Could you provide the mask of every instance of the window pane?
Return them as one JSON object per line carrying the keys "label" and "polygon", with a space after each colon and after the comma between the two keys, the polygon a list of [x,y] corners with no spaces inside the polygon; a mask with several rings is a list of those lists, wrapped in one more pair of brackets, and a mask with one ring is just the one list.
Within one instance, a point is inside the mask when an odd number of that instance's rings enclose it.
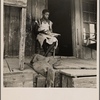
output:
{"label": "window pane", "polygon": [[95,14],[90,13],[90,20],[91,22],[95,22]]}
{"label": "window pane", "polygon": [[84,31],[85,33],[89,33],[89,24],[85,23],[83,25]]}
{"label": "window pane", "polygon": [[89,21],[89,13],[85,13],[84,11],[83,16],[83,20],[85,21]]}
{"label": "window pane", "polygon": [[89,4],[89,10],[90,12],[94,12],[94,4]]}
{"label": "window pane", "polygon": [[95,33],[95,24],[89,24],[90,28],[90,33]]}
{"label": "window pane", "polygon": [[83,1],[83,11],[88,11],[88,3],[84,3]]}

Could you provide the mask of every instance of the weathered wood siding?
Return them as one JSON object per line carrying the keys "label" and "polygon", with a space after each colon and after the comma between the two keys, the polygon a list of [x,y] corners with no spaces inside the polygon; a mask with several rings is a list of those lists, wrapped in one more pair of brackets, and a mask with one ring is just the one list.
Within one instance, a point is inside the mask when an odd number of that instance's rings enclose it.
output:
{"label": "weathered wood siding", "polygon": [[[84,58],[84,59],[97,59],[97,50],[93,49],[94,48],[84,47],[84,46],[82,46],[82,58]],[[82,31],[82,36],[81,36],[83,38],[83,27],[84,25],[83,24],[84,24],[84,15],[83,15],[83,9],[84,8],[82,3],[84,0],[80,0],[80,6],[81,6],[81,25],[82,25],[81,31]],[[97,14],[96,10],[97,11],[97,0],[92,0],[90,3],[88,1],[90,0],[86,0],[86,2],[88,2],[90,4],[90,9],[92,9],[93,10],[94,9],[93,6],[91,5],[91,2],[96,5],[95,6],[96,8],[95,8],[95,14]],[[90,17],[89,19],[92,18],[92,15],[90,14],[89,18]],[[97,24],[97,18],[95,19],[95,23]],[[94,24],[94,21],[90,23]],[[86,4],[85,6],[87,6]],[[93,20],[94,18],[92,19]],[[87,9],[87,8],[86,9]],[[93,13],[93,12],[92,12]],[[88,17],[88,16],[87,16]],[[96,17],[96,16],[95,17]],[[96,31],[95,31],[96,32]]]}
{"label": "weathered wood siding", "polygon": [[4,7],[4,42],[5,46],[4,44],[5,49],[4,47],[5,55],[12,56],[18,56],[19,52],[19,47],[20,33],[20,8],[5,6]]}
{"label": "weathered wood siding", "polygon": [[[72,15],[72,19],[73,17],[72,22],[72,31],[73,45],[73,52],[74,56],[79,57],[77,58],[90,59],[96,59],[97,55],[97,50],[95,50],[91,48],[84,46],[83,45],[83,19],[82,4],[82,0],[75,0],[77,1],[72,0],[72,10],[73,8]],[[76,6],[73,6],[74,5]]]}
{"label": "weathered wood siding", "polygon": [[[13,0],[15,1],[9,0],[10,1],[6,0],[3,2],[5,3],[4,10],[4,55],[11,56],[18,56],[19,54],[19,50],[20,34],[20,22],[21,22],[20,18],[21,10],[20,6],[24,7],[26,4],[26,2],[21,2],[21,0]],[[26,23],[26,30],[27,34],[26,35],[25,50],[25,54],[26,56],[30,56],[35,53],[35,43],[36,37],[35,37],[33,32],[32,29],[34,27],[34,23],[35,19],[37,19],[41,18],[41,13],[43,9],[47,7],[47,0],[28,0],[27,2],[27,6]],[[14,5],[15,3],[19,3],[15,5]],[[14,6],[16,7],[11,7]]]}
{"label": "weathered wood siding", "polygon": [[[12,56],[18,56],[19,54],[19,50],[20,32],[20,11],[21,13],[20,3],[24,8],[24,4],[25,2],[22,4],[19,2],[19,5],[15,5],[8,3],[13,1],[11,0],[8,2],[7,2],[8,0],[5,0],[5,4],[6,6],[4,7],[4,51],[5,55]],[[81,46],[83,45],[82,43],[83,33],[82,27],[83,29],[82,22],[83,24],[82,19],[82,0],[75,0],[77,1],[72,0],[72,32],[73,48],[73,52],[74,56],[81,58],[89,59],[94,58],[92,59],[96,59],[96,55],[97,51],[89,48],[87,47]],[[44,8],[47,8],[48,4],[48,0],[27,0],[27,5],[26,22],[26,33],[25,50],[25,55],[27,56],[31,56],[35,53],[36,45],[35,47],[36,42],[36,38],[33,31],[34,23],[35,20],[40,18],[41,17],[41,13]],[[20,7],[18,8],[14,7],[10,7],[6,5],[9,5],[10,4],[10,6],[18,6]],[[21,0],[13,0],[16,2]]]}
{"label": "weathered wood siding", "polygon": [[4,0],[4,4],[9,6],[22,7],[26,7],[27,5],[27,0]]}

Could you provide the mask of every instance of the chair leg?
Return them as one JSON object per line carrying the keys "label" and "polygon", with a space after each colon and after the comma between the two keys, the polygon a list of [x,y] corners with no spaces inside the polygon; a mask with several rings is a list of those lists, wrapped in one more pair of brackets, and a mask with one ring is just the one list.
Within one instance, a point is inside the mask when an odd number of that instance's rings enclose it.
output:
{"label": "chair leg", "polygon": [[54,58],[55,56],[55,49],[54,47],[53,56]]}

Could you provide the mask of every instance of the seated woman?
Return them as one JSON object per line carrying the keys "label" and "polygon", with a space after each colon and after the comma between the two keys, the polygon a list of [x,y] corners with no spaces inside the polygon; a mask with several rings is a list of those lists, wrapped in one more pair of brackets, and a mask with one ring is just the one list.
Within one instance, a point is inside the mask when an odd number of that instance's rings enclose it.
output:
{"label": "seated woman", "polygon": [[36,21],[36,22],[38,26],[38,33],[40,34],[37,35],[37,39],[39,42],[41,46],[44,50],[45,54],[44,56],[47,56],[50,51],[54,48],[56,49],[58,45],[58,41],[56,37],[57,36],[61,34],[53,33],[52,30],[52,25],[53,23],[47,18],[49,18],[49,14],[50,14],[48,10],[46,9],[45,8],[42,12],[42,18],[40,20]]}

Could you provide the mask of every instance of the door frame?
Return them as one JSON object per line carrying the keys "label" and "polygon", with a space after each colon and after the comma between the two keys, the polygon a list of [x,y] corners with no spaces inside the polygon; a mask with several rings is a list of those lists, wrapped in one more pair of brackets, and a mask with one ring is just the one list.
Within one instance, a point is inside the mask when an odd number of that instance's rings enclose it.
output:
{"label": "door frame", "polygon": [[[72,48],[73,56],[79,58],[83,58],[82,47],[82,0],[71,0],[71,23],[72,29],[71,27],[72,33]],[[48,8],[48,0],[46,0],[46,4],[47,4],[46,8]]]}
{"label": "door frame", "polygon": [[82,50],[82,15],[81,17],[82,13],[81,15],[82,11],[82,1],[80,0],[71,0],[71,17],[72,31],[72,40],[73,52],[73,56],[77,57],[78,58],[82,58],[83,57]]}

